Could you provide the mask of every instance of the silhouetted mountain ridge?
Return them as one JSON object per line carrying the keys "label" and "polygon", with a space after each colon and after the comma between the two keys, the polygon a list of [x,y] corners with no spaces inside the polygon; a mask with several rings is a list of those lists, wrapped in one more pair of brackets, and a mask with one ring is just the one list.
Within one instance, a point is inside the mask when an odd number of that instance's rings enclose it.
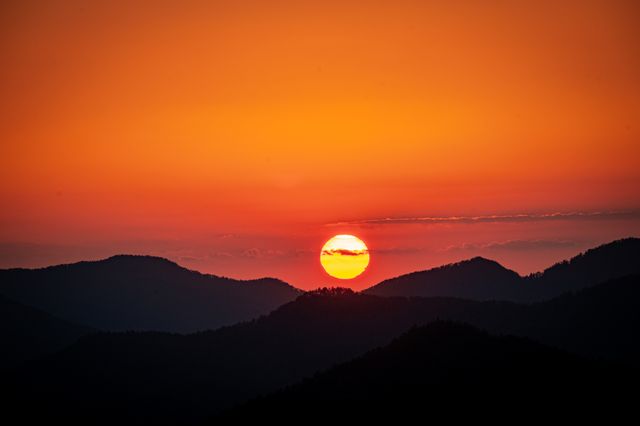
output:
{"label": "silhouetted mountain ridge", "polygon": [[38,308],[64,319],[104,330],[156,330],[186,332],[215,328],[247,320],[269,312],[299,295],[300,291],[278,279],[268,278],[244,281],[204,274],[186,269],[164,258],[148,256],[119,255],[98,261],[87,261],[38,269],[18,269],[0,270],[0,293],[24,304]]}
{"label": "silhouetted mountain ridge", "polygon": [[505,268],[497,262],[481,257],[475,257],[471,259],[438,267],[424,271],[418,271],[383,281],[363,292],[370,294],[384,296],[411,296],[434,297],[442,296],[475,299],[486,299],[488,294],[507,294],[509,299],[520,289],[516,286],[522,278],[515,272]]}
{"label": "silhouetted mountain ridge", "polygon": [[365,290],[364,293],[382,296],[433,297],[456,297],[475,300],[506,300],[526,302],[546,300],[566,292],[588,287],[604,281],[632,274],[640,274],[640,238],[627,238],[609,243],[589,250],[569,260],[556,264],[542,272],[523,277],[494,261],[479,257],[423,271],[419,271],[386,280]]}
{"label": "silhouetted mountain ridge", "polygon": [[640,238],[625,238],[587,250],[568,260],[557,263],[540,273],[530,275],[525,278],[535,285],[543,287],[542,294],[549,295],[556,286],[564,291],[571,291],[591,286],[612,279],[640,273]]}
{"label": "silhouetted mountain ridge", "polygon": [[58,354],[19,370],[8,380],[20,390],[16,395],[24,399],[39,398],[32,393],[40,391],[46,400],[40,406],[43,413],[57,412],[71,401],[86,409],[89,416],[93,415],[105,401],[109,401],[111,408],[108,415],[116,417],[133,414],[177,421],[188,415],[197,417],[295,383],[320,371],[350,360],[373,349],[387,344],[414,325],[424,325],[439,319],[464,322],[493,333],[526,337],[589,357],[600,357],[636,365],[640,356],[640,342],[634,337],[640,325],[640,277],[633,275],[546,302],[524,305],[507,302],[481,302],[449,298],[425,298],[381,297],[347,291],[324,290],[305,294],[262,317],[245,323],[190,335],[159,333],[104,333],[87,336]]}

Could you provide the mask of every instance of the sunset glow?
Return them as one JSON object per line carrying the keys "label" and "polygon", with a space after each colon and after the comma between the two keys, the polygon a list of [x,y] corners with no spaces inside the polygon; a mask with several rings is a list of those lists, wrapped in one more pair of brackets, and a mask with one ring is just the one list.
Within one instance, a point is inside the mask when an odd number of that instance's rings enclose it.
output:
{"label": "sunset glow", "polygon": [[601,243],[640,233],[640,8],[636,2],[619,0],[486,2],[376,1],[148,1],[106,2],[28,0],[2,2],[0,9],[2,66],[0,70],[0,267],[39,266],[134,253],[159,255],[203,272],[242,278],[276,276],[307,290],[326,283],[327,276],[317,262],[318,246],[334,234],[355,233],[376,249],[376,264],[347,284],[359,289],[395,275],[479,255],[495,259],[522,273],[532,272]]}
{"label": "sunset glow", "polygon": [[[486,416],[592,419],[594,406],[607,418],[632,418],[640,339],[640,234],[640,0],[0,0],[0,366],[3,372],[4,415],[26,424],[193,424],[232,421],[259,424],[356,419],[364,425],[383,419],[421,418],[434,422],[454,415],[480,424]],[[565,404],[568,394],[581,404]]]}

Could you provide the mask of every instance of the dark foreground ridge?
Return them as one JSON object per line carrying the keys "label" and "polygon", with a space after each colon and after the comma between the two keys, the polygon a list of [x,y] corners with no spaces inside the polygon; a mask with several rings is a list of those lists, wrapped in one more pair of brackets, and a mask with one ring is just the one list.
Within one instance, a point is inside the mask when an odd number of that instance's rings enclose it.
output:
{"label": "dark foreground ridge", "polygon": [[638,378],[637,370],[612,364],[589,360],[521,338],[506,336],[496,337],[464,324],[439,321],[422,327],[416,327],[384,347],[373,350],[354,360],[344,363],[271,395],[251,401],[225,413],[217,419],[276,421],[299,419],[307,412],[326,419],[350,417],[373,422],[381,416],[422,415],[455,418],[463,417],[476,420],[483,412],[492,411],[495,416],[527,412],[529,416],[567,414],[578,408],[584,414],[586,403],[595,403],[603,411],[617,406],[630,412],[634,398],[626,391],[634,386]]}
{"label": "dark foreground ridge", "polygon": [[0,352],[0,369],[19,364],[23,362],[56,352],[74,343],[81,337],[95,331],[90,328],[68,322],[54,317],[44,312],[7,299],[0,295],[0,341],[2,345]]}

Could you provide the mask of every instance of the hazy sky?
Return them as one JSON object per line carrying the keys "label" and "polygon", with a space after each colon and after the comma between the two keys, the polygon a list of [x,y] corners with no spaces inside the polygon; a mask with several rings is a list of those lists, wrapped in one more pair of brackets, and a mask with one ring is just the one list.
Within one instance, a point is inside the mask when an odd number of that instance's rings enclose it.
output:
{"label": "hazy sky", "polygon": [[610,239],[640,234],[640,7],[636,1],[219,1],[6,1],[0,3],[0,204],[0,267],[37,266],[124,253],[146,253],[166,256],[190,268],[235,277],[277,276],[303,288],[336,283],[322,272],[319,262],[320,247],[335,233],[354,233],[371,248],[371,265],[362,277],[348,284],[360,288],[389,276],[481,254],[525,274]]}

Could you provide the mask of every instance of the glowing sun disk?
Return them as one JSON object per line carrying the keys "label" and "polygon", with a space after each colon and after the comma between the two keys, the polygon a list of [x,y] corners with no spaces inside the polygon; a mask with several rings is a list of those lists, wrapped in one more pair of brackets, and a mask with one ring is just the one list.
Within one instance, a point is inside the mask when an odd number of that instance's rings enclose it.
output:
{"label": "glowing sun disk", "polygon": [[333,237],[325,243],[321,250],[320,261],[326,272],[333,277],[340,279],[351,279],[356,277],[362,273],[367,268],[370,258],[368,248],[362,240],[352,235],[341,234]]}

